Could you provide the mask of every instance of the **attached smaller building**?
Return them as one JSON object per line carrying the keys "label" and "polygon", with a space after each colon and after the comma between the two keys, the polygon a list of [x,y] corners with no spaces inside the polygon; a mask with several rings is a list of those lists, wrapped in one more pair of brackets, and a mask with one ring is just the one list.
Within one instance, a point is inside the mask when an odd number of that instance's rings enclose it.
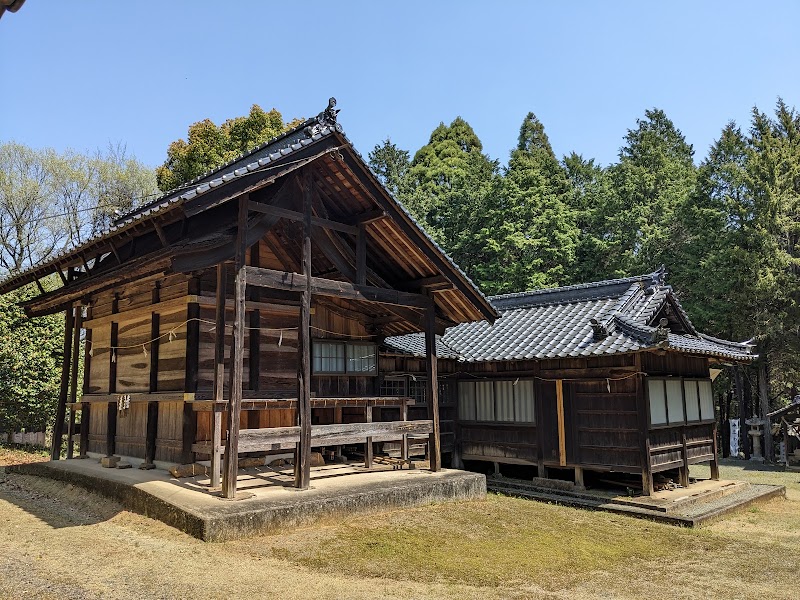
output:
{"label": "attached smaller building", "polygon": [[[688,466],[697,463],[710,463],[712,478],[718,478],[715,404],[712,392],[711,367],[755,360],[750,344],[715,339],[697,331],[665,279],[664,270],[642,276],[494,297],[489,300],[501,316],[494,324],[487,322],[466,323],[449,328],[438,341],[442,435],[452,434],[455,441],[453,462],[475,461],[536,466],[541,477],[553,469],[573,469],[576,483],[583,484],[584,470],[641,474],[644,494],[653,492],[653,474],[676,469],[681,484],[688,485]],[[386,381],[410,382],[420,386],[423,340],[418,334],[386,338],[382,368]]]}

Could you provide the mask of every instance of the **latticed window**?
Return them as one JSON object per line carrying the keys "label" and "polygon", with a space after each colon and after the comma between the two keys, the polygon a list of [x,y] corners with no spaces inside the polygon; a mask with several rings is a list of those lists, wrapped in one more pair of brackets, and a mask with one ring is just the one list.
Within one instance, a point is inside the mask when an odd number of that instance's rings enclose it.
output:
{"label": "latticed window", "polygon": [[386,378],[381,382],[380,395],[386,397],[406,397],[406,379],[404,376],[399,378]]}
{"label": "latticed window", "polygon": [[347,372],[360,373],[374,373],[376,370],[376,353],[377,349],[374,344],[347,344]]}
{"label": "latticed window", "polygon": [[705,421],[713,421],[715,416],[711,381],[707,379],[685,379],[677,378],[648,378],[648,391],[651,426],[664,426]]}

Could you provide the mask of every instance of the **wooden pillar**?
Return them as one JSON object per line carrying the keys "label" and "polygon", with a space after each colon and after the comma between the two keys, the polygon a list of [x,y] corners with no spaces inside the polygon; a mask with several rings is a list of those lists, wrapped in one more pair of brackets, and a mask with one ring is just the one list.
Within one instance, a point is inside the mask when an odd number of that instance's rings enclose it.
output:
{"label": "wooden pillar", "polygon": [[[145,461],[140,465],[140,469],[146,470],[155,468],[154,461],[155,461],[158,424],[159,402],[148,402],[146,429]],[[150,358],[149,393],[154,393],[158,391],[158,372],[160,341],[160,315],[154,311],[151,315],[151,329]],[[154,303],[158,301],[155,295],[159,289],[157,287],[154,291]]]}
{"label": "wooden pillar", "polygon": [[[107,404],[106,453],[109,458],[115,454],[115,440],[116,436],[118,408],[117,403],[112,401]],[[117,367],[117,351],[115,348],[118,344],[118,322],[112,322],[111,327],[110,344],[111,348],[109,362],[109,394],[114,394],[116,391]]]}
{"label": "wooden pillar", "polygon": [[230,354],[230,398],[228,408],[227,437],[223,471],[222,494],[224,498],[234,498],[236,493],[238,466],[238,446],[242,397],[244,336],[246,301],[246,278],[245,263],[248,205],[248,195],[242,195],[239,200],[238,221],[234,264],[235,272],[234,297],[234,312],[232,344]]}
{"label": "wooden pillar", "polygon": [[682,445],[681,452],[681,460],[682,464],[679,468],[679,483],[683,488],[688,488],[689,484],[689,476],[688,453],[685,427],[681,427],[681,441]]}
{"label": "wooden pillar", "polygon": [[438,391],[438,369],[436,349],[435,326],[435,304],[431,298],[431,303],[426,312],[425,342],[426,352],[426,363],[428,410],[428,415],[433,424],[433,430],[429,438],[429,455],[431,471],[438,472],[441,468],[441,455],[440,422]]}
{"label": "wooden pillar", "polygon": [[764,458],[769,463],[774,462],[773,442],[770,421],[768,415],[769,411],[769,387],[767,365],[767,353],[765,348],[763,359],[760,363],[758,376],[760,407],[760,418],[765,421],[763,433],[764,447]]}
{"label": "wooden pillar", "polygon": [[717,433],[717,425],[715,422],[713,429],[713,458],[710,464],[710,471],[712,480],[719,480],[719,461],[718,456]]}
{"label": "wooden pillar", "polygon": [[[186,343],[186,364],[184,389],[186,393],[196,393],[198,385],[200,325],[199,321],[200,315],[200,306],[198,302],[191,302],[187,306]],[[185,464],[194,462],[195,455],[192,448],[196,440],[197,422],[197,416],[190,402],[184,402],[182,417],[182,446],[181,461]],[[195,296],[200,294],[200,278],[196,276],[189,281],[189,294]]]}
{"label": "wooden pillar", "polygon": [[[90,403],[84,401],[81,405],[80,444],[80,453],[78,458],[87,459],[90,425]],[[92,330],[87,328],[85,331],[84,356],[83,395],[90,393],[91,353]],[[91,304],[86,309],[86,314],[87,320],[91,320]]]}
{"label": "wooden pillar", "polygon": [[[373,444],[372,437],[367,437],[365,447],[365,468],[372,468],[373,458]],[[366,423],[373,423],[373,409],[372,405],[368,403],[368,404],[365,408],[365,419]]]}
{"label": "wooden pillar", "polygon": [[51,450],[51,460],[59,460],[61,451],[65,416],[66,412],[66,406],[69,390],[69,384],[70,356],[74,319],[73,310],[71,307],[65,311],[65,329],[63,345],[61,384],[55,422],[53,429],[53,438]]}
{"label": "wooden pillar", "polygon": [[[651,495],[653,491],[653,479],[651,459],[649,431],[650,431],[650,413],[649,396],[647,390],[646,380],[641,376],[636,376],[636,399],[638,414],[638,423],[640,443],[640,455],[643,495]],[[635,364],[637,372],[642,373],[641,354],[635,354]]]}
{"label": "wooden pillar", "polygon": [[556,382],[557,419],[558,437],[559,467],[565,467],[567,463],[566,450],[565,427],[564,401],[563,386],[563,380],[559,378]]}
{"label": "wooden pillar", "polygon": [[[409,456],[409,443],[407,434],[403,434],[401,444],[401,459],[410,465]],[[401,406],[401,420],[405,422],[408,420],[408,403],[404,400]]]}
{"label": "wooden pillar", "polygon": [[226,265],[220,262],[217,266],[216,291],[215,355],[214,378],[214,407],[212,413],[211,487],[216,488],[220,486],[222,416],[222,403],[224,399],[224,379],[225,327],[226,315],[225,311],[226,297]]}
{"label": "wooden pillar", "polygon": [[70,404],[67,446],[67,459],[72,459],[74,450],[75,416],[78,391],[78,378],[80,345],[81,323],[82,308],[79,306],[75,308],[75,315],[73,321],[73,329],[71,374],[69,404]]}
{"label": "wooden pillar", "polygon": [[298,333],[298,412],[300,424],[300,439],[295,474],[295,487],[302,490],[308,489],[310,482],[311,422],[311,403],[310,399],[311,375],[310,354],[311,350],[310,327],[312,260],[311,235],[312,186],[310,169],[306,168],[303,173],[302,180],[303,206],[303,273],[306,277],[306,286],[301,295],[300,326]]}

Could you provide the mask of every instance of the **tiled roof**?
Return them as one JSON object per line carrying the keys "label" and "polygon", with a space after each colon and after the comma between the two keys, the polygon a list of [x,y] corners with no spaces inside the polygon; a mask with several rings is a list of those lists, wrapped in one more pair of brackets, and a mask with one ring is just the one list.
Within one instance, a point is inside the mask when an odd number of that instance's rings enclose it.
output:
{"label": "tiled roof", "polygon": [[[584,357],[634,352],[650,348],[660,348],[735,360],[752,360],[751,345],[716,339],[696,332],[670,287],[663,284],[663,272],[636,277],[604,281],[552,289],[490,297],[491,302],[502,316],[492,325],[485,321],[461,324],[448,329],[436,347],[445,350],[440,356],[467,362]],[[424,355],[424,339],[420,333],[386,338],[385,343],[389,348],[418,356]],[[653,321],[667,302],[687,326],[688,333],[673,333]],[[595,327],[601,332],[595,337]],[[591,320],[597,321],[594,328]]]}
{"label": "tiled roof", "polygon": [[[109,228],[76,247],[70,248],[19,273],[11,275],[0,282],[0,293],[4,293],[54,271],[59,263],[136,224],[177,207],[229,182],[266,168],[279,161],[285,166],[284,159],[303,148],[337,132],[379,184],[380,180],[361,155],[353,146],[336,120],[335,99],[331,99],[327,110],[223,165],[219,166],[117,219]],[[404,205],[387,191],[387,195],[396,206],[418,228],[421,233],[443,257],[450,266],[472,289],[476,295],[486,303],[486,298],[481,290],[437,243],[430,236],[408,211]]]}

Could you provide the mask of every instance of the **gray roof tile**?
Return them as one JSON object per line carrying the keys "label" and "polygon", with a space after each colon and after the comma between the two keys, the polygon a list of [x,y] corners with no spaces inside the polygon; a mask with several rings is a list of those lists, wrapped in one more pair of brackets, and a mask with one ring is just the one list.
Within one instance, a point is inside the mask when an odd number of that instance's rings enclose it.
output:
{"label": "gray roof tile", "polygon": [[[603,281],[552,289],[490,297],[492,303],[502,316],[492,325],[485,321],[461,324],[448,329],[437,344],[438,356],[468,362],[559,358],[626,353],[658,347],[696,354],[736,360],[752,360],[751,345],[716,339],[696,332],[670,287],[656,273],[636,277]],[[675,307],[690,327],[691,332],[686,334],[669,333],[666,337],[651,322],[668,301]],[[386,338],[385,342],[389,349],[424,357],[424,338],[421,333]],[[607,337],[595,341],[590,321],[593,317],[608,329]]]}

